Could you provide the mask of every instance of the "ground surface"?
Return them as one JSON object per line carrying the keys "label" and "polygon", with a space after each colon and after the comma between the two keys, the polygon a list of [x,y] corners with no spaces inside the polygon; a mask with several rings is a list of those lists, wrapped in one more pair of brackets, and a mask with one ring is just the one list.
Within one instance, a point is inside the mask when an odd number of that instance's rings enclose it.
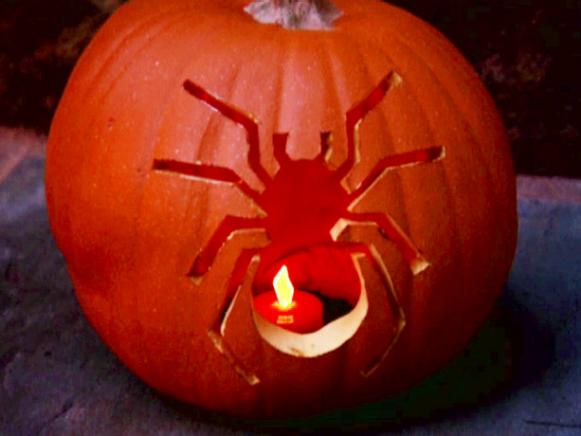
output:
{"label": "ground surface", "polygon": [[581,279],[581,182],[561,179],[521,177],[519,181],[520,234],[517,257],[505,294],[491,318],[466,351],[448,368],[404,396],[358,409],[300,421],[271,423],[237,422],[177,403],[158,395],[130,374],[100,341],[80,313],[64,263],[51,237],[47,221],[43,187],[44,139],[26,132],[0,128],[0,435],[62,434],[137,435],[206,433],[224,434],[252,429],[266,431],[276,428],[339,428],[375,432],[393,431],[408,434],[457,434],[566,435],[581,434],[581,319],[580,315]]}

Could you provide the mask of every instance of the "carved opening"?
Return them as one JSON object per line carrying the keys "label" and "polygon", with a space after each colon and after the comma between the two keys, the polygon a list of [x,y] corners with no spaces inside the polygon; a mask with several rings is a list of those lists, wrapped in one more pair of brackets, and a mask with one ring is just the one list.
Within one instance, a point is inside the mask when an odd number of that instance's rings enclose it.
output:
{"label": "carved opening", "polygon": [[[251,217],[226,216],[195,257],[188,275],[196,282],[202,279],[211,268],[221,248],[238,232],[259,230],[265,233],[270,241],[267,245],[243,250],[232,273],[223,303],[208,334],[217,348],[246,379],[258,383],[257,379],[250,377],[223,341],[225,325],[250,265],[257,257],[261,260],[253,284],[253,317],[258,331],[264,340],[280,351],[298,357],[314,357],[334,350],[352,338],[361,325],[369,309],[368,292],[360,266],[361,258],[368,259],[383,278],[383,286],[394,314],[394,339],[371,367],[361,370],[367,377],[386,357],[405,325],[405,316],[399,304],[383,261],[373,246],[358,242],[340,242],[340,236],[349,225],[369,224],[375,226],[382,236],[394,244],[414,274],[420,273],[430,265],[412,241],[388,213],[375,211],[364,213],[355,212],[354,207],[375,185],[387,170],[434,162],[444,157],[445,148],[436,146],[388,156],[380,160],[360,185],[351,190],[343,183],[358,162],[359,129],[363,120],[384,98],[389,91],[402,83],[401,77],[392,70],[367,95],[346,113],[347,158],[337,169],[330,168],[327,159],[332,147],[331,132],[321,132],[320,154],[312,160],[291,160],[286,151],[288,133],[274,133],[272,143],[274,155],[279,164],[279,170],[273,176],[262,166],[257,122],[253,116],[221,100],[190,80],[186,80],[183,85],[185,91],[245,130],[248,147],[247,157],[248,165],[264,185],[264,191],[253,190],[234,170],[205,163],[176,161],[169,159],[154,159],[153,170],[159,173],[176,175],[205,183],[226,183],[234,185],[260,208],[263,215]],[[274,321],[265,319],[257,309],[256,299],[272,289],[273,279],[283,265],[288,267],[289,275],[299,290],[320,301],[323,316],[315,325],[297,332],[289,328],[294,322],[290,302]],[[295,308],[303,304],[296,300]]]}
{"label": "carved opening", "polygon": [[[324,315],[321,324],[314,331],[298,332],[284,322],[275,322],[266,318],[256,303],[262,296],[269,295],[270,291],[254,293],[253,318],[258,331],[264,340],[279,351],[298,357],[307,358],[316,357],[339,348],[357,332],[368,312],[368,301],[364,278],[358,263],[358,255],[348,254],[344,252],[330,253],[331,247],[317,253],[299,253],[296,259],[286,259],[291,264],[290,275],[295,271],[295,276],[302,276],[296,283],[302,292],[308,292],[313,298],[318,299],[323,307]],[[324,256],[326,251],[332,257],[342,256],[342,264],[333,269],[319,256]],[[292,267],[304,261],[313,263],[306,275],[304,269],[300,271]],[[308,306],[301,309],[308,311]],[[297,306],[302,303],[299,299]]]}

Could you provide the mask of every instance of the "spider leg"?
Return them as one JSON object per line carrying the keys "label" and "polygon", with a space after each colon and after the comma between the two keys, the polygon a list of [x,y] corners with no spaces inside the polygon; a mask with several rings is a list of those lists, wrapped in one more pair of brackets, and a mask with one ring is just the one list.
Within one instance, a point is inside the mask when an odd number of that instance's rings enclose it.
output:
{"label": "spider leg", "polygon": [[248,270],[253,260],[257,255],[260,248],[249,248],[242,251],[236,262],[229,282],[226,290],[226,294],[222,303],[216,319],[208,332],[209,337],[217,351],[222,354],[238,374],[253,386],[260,383],[260,379],[252,372],[248,370],[245,366],[236,356],[227,344],[224,339],[225,332],[229,315],[234,306]]}
{"label": "spider leg", "polygon": [[273,136],[273,150],[274,156],[281,167],[290,160],[290,158],[286,150],[286,146],[289,134],[287,133],[274,133]]}
{"label": "spider leg", "polygon": [[259,132],[257,122],[252,115],[245,113],[239,109],[226,103],[208,92],[200,86],[189,80],[186,80],[183,85],[185,90],[193,96],[204,102],[234,122],[240,125],[246,130],[247,136],[247,141],[249,146],[248,161],[251,168],[260,180],[266,184],[272,179],[261,163],[260,154]]}
{"label": "spider leg", "polygon": [[396,323],[394,327],[394,334],[393,338],[384,350],[373,359],[366,367],[361,370],[361,374],[365,377],[369,377],[380,365],[389,354],[397,342],[406,325],[406,316],[395,291],[390,275],[380,254],[373,244],[367,244],[356,242],[338,242],[339,246],[354,254],[358,253],[363,255],[370,261],[372,266],[381,279],[386,290],[388,303],[390,308],[396,319]]}
{"label": "spider leg", "polygon": [[155,159],[153,165],[153,170],[161,172],[175,173],[194,180],[211,181],[219,183],[228,183],[236,185],[242,192],[254,201],[257,205],[261,206],[260,201],[260,193],[252,188],[235,172],[228,168],[204,164],[183,162],[174,160]]}
{"label": "spider leg", "polygon": [[445,153],[444,147],[437,146],[389,156],[388,156],[379,161],[369,174],[350,195],[353,203],[357,202],[386,172],[392,169],[432,162],[440,159],[444,157]]}
{"label": "spider leg", "polygon": [[361,101],[354,106],[347,112],[346,117],[347,149],[347,159],[336,169],[338,178],[342,181],[351,171],[358,160],[359,144],[359,126],[368,113],[376,107],[391,88],[397,85],[401,82],[401,78],[395,71],[390,71],[368,95]]}
{"label": "spider leg", "polygon": [[332,132],[328,131],[324,131],[320,133],[321,149],[318,158],[327,163],[330,155],[331,148],[331,144],[333,137]]}
{"label": "spider leg", "polygon": [[213,234],[204,248],[197,256],[189,272],[189,276],[195,278],[202,276],[208,272],[212,265],[221,247],[231,238],[233,233],[240,230],[259,229],[264,228],[264,220],[261,218],[249,218],[227,215]]}
{"label": "spider leg", "polygon": [[[409,266],[413,274],[416,275],[428,268],[430,264],[418,250],[410,239],[389,214],[383,213],[358,213],[348,212],[344,217],[347,222],[347,226],[351,223],[369,223],[377,226],[382,235],[393,242],[396,246]],[[342,230],[346,227],[345,225]]]}

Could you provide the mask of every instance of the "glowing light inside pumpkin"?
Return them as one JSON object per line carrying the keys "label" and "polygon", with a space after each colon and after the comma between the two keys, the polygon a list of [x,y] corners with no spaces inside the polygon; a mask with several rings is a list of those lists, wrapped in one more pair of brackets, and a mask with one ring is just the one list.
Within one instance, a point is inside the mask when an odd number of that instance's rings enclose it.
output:
{"label": "glowing light inside pumpkin", "polygon": [[273,284],[276,295],[278,301],[274,303],[278,308],[284,310],[288,310],[294,307],[293,297],[294,293],[294,287],[291,280],[289,276],[288,269],[284,264],[275,276],[273,280]]}

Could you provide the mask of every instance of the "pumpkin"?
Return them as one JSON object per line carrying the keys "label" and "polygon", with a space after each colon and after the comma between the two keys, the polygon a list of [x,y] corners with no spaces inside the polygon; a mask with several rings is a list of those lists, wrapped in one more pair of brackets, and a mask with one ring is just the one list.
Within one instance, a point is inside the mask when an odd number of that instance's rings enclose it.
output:
{"label": "pumpkin", "polygon": [[[373,0],[320,2],[217,0],[131,0],[111,17],[84,52],[68,83],[51,128],[47,153],[46,188],[51,227],[65,258],[83,312],[103,340],[135,374],[157,390],[204,408],[251,417],[290,416],[355,405],[402,391],[443,366],[465,346],[490,311],[508,273],[516,244],[515,181],[505,132],[493,103],[470,65],[444,37],[427,24],[399,8]],[[319,292],[320,297],[348,302],[346,310],[316,333],[289,332],[264,320],[253,309],[253,298],[266,289],[281,264],[287,264],[296,286]]]}

